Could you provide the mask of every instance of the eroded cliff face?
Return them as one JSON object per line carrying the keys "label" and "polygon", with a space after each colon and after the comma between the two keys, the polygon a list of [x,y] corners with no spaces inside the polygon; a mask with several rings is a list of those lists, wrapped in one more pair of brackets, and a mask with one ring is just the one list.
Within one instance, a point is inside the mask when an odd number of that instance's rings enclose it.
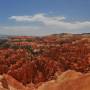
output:
{"label": "eroded cliff face", "polygon": [[21,37],[23,36],[11,38],[1,46],[0,47],[0,90],[44,90],[51,90],[49,89],[55,90],[89,90],[89,86],[90,70],[90,36],[84,35],[75,35],[64,34],[60,35],[52,35],[44,37]]}
{"label": "eroded cliff face", "polygon": [[67,70],[69,71],[63,72],[63,73],[59,75],[59,74],[57,75],[56,73],[56,79],[41,83],[40,86],[39,84],[37,88],[34,84],[30,83],[29,84],[25,86],[20,82],[19,82],[11,76],[9,75],[4,74],[1,79],[0,82],[0,90],[90,90],[90,84],[89,86],[90,82],[90,73],[82,74],[82,73],[71,70]]}

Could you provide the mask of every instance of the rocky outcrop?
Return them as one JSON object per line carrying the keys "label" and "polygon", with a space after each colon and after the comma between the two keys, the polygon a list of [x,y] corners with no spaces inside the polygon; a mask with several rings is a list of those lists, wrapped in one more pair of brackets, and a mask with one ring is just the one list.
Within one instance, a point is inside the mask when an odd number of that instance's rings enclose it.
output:
{"label": "rocky outcrop", "polygon": [[90,73],[84,75],[78,72],[72,71],[67,71],[62,74],[63,75],[58,76],[56,80],[53,80],[45,83],[41,85],[38,89],[39,90],[90,90]]}
{"label": "rocky outcrop", "polygon": [[82,73],[70,70],[67,71],[62,73],[61,75],[61,72],[59,76],[59,74],[56,75],[56,79],[45,82],[42,83],[37,86],[39,87],[36,87],[36,85],[32,83],[27,84],[26,86],[24,85],[20,82],[15,79],[11,76],[9,75],[5,75],[7,74],[3,75],[3,76],[0,80],[0,90],[90,90],[90,73],[82,74]]}

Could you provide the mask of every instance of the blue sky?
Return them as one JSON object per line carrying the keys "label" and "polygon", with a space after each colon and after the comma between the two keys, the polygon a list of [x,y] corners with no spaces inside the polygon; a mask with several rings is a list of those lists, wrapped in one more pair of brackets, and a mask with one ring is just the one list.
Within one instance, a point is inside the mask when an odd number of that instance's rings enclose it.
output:
{"label": "blue sky", "polygon": [[56,33],[61,33],[65,32],[70,33],[90,33],[90,0],[0,0],[0,34],[17,35],[44,35]]}

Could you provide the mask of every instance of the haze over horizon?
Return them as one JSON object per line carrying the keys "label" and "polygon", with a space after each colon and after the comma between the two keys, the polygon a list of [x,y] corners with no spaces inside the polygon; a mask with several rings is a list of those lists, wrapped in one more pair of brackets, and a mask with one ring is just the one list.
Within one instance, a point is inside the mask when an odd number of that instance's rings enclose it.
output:
{"label": "haze over horizon", "polygon": [[39,35],[37,36],[42,35],[54,34],[63,33],[90,33],[90,11],[89,13],[90,5],[90,0],[68,0],[70,1],[62,0],[37,0],[39,1],[33,0],[7,0],[9,1],[4,0],[0,0],[0,34],[5,35]]}

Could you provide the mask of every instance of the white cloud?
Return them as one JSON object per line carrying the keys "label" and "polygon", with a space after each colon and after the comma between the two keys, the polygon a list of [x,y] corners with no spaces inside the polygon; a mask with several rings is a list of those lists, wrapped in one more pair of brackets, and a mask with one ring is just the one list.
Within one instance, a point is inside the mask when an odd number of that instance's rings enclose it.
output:
{"label": "white cloud", "polygon": [[23,22],[26,21],[30,22],[34,21],[43,22],[44,24],[44,20],[46,23],[46,21],[50,21],[54,20],[55,21],[64,20],[66,18],[64,17],[59,16],[57,17],[51,17],[41,13],[42,14],[36,14],[32,16],[13,16],[9,17],[9,19],[13,19],[19,22]]}
{"label": "white cloud", "polygon": [[79,22],[81,21],[76,21],[70,22],[66,20],[66,17],[60,16],[49,16],[45,14],[40,13],[42,14],[36,14],[32,16],[13,16],[9,17],[9,19],[14,20],[16,20],[18,22],[32,22],[32,23],[36,22],[41,23],[45,26],[48,27],[53,27],[61,29],[65,29],[72,30],[79,29],[90,28],[90,21],[85,21]]}
{"label": "white cloud", "polygon": [[39,27],[35,27],[27,26],[0,26],[0,34],[5,35],[39,35],[39,32],[38,34]]}
{"label": "white cloud", "polygon": [[66,33],[89,33],[90,31],[90,29],[85,28],[87,29],[80,29],[72,30],[66,29],[62,29],[54,27],[38,26],[37,27],[33,26],[35,27],[27,26],[1,26],[0,29],[0,34],[9,35],[32,35],[39,36],[53,34]]}
{"label": "white cloud", "polygon": [[[42,14],[37,14],[30,16],[12,16],[8,18],[11,20],[15,20],[16,22],[16,26],[0,26],[0,34],[16,35],[45,35],[49,34],[62,33],[90,33],[90,21],[85,21],[79,22],[81,21],[73,21],[71,22],[67,21],[67,18],[63,16],[51,16],[44,14],[40,13]],[[28,23],[23,23],[23,22],[27,22]],[[28,24],[28,25],[25,24],[29,23]],[[18,23],[18,27],[17,25]]]}

